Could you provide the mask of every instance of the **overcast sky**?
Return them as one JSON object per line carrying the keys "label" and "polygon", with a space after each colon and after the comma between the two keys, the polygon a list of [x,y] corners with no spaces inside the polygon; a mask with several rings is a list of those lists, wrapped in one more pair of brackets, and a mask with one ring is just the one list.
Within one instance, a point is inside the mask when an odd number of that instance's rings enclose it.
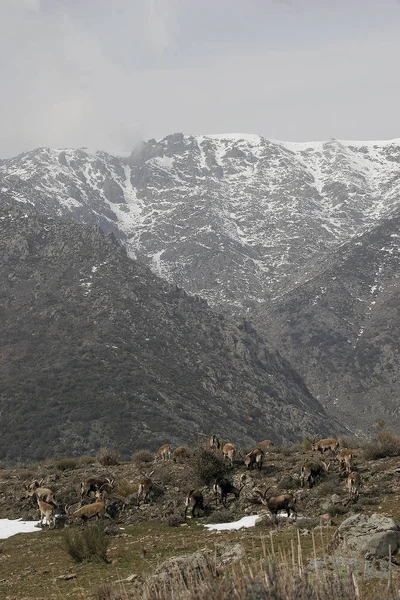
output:
{"label": "overcast sky", "polygon": [[237,132],[258,133],[269,138],[300,141],[335,138],[356,139],[383,139],[400,137],[400,0],[0,0],[0,158],[40,146],[85,146],[113,151],[129,151],[138,139],[159,138],[172,132],[201,133]]}

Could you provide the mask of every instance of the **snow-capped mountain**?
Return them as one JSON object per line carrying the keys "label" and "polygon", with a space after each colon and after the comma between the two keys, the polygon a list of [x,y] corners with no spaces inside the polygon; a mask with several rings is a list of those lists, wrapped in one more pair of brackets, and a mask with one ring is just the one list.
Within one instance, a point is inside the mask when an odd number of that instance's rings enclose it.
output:
{"label": "snow-capped mountain", "polygon": [[326,142],[294,143],[271,141],[256,135],[231,135],[189,136],[174,134],[160,141],[150,140],[127,159],[102,152],[90,153],[85,150],[55,150],[42,148],[2,162],[0,166],[0,186],[2,201],[18,200],[48,214],[91,224],[97,223],[107,231],[113,231],[125,244],[130,255],[141,259],[160,275],[205,298],[214,306],[252,315],[272,296],[280,295],[308,273],[304,267],[315,258],[373,226],[378,220],[391,214],[400,202],[400,140],[381,142],[346,142],[334,140]]}
{"label": "snow-capped mountain", "polygon": [[[331,140],[326,142],[293,143],[269,140],[256,135],[227,134],[203,136],[175,134],[158,141],[150,139],[127,158],[83,149],[56,150],[43,148],[0,162],[0,197],[3,204],[21,203],[26,211],[32,210],[81,223],[96,224],[118,236],[131,256],[147,264],[156,273],[192,293],[200,295],[218,310],[252,319],[259,331],[291,361],[312,391],[331,414],[338,413],[355,427],[364,427],[376,417],[396,418],[397,364],[400,336],[384,341],[377,324],[388,319],[385,329],[396,330],[397,292],[399,253],[390,245],[391,274],[386,279],[387,243],[386,226],[395,237],[400,206],[400,140],[363,142]],[[359,403],[364,403],[365,413],[360,417]],[[371,371],[367,378],[365,364]]]}

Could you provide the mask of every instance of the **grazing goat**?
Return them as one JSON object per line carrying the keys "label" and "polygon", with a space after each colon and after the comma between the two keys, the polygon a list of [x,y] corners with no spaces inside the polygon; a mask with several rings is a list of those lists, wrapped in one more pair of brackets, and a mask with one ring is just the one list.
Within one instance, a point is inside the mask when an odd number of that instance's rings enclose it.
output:
{"label": "grazing goat", "polygon": [[68,519],[81,518],[83,522],[95,518],[99,519],[101,517],[106,516],[109,518],[106,512],[105,502],[96,499],[95,503],[88,504],[81,507],[77,510],[70,514],[67,506],[65,507],[65,511]]}
{"label": "grazing goat", "polygon": [[342,449],[337,456],[337,458],[339,465],[339,470],[341,473],[344,469],[348,474],[352,471],[353,463],[354,451],[350,449]]}
{"label": "grazing goat", "polygon": [[52,505],[58,508],[58,505],[55,499],[53,491],[49,488],[37,487],[28,491],[25,497],[35,497],[42,500],[47,503]]}
{"label": "grazing goat", "polygon": [[260,471],[261,470],[263,463],[264,455],[263,451],[259,448],[256,448],[247,454],[245,459],[244,460],[244,464],[246,465],[247,469],[251,470],[257,467]]}
{"label": "grazing goat", "polygon": [[245,485],[245,483],[238,489],[232,482],[225,478],[220,478],[222,479],[217,479],[213,487],[216,505],[218,505],[218,499],[220,503],[226,506],[226,503],[228,494],[233,494],[238,499],[241,491]]}
{"label": "grazing goat", "polygon": [[161,457],[161,460],[166,460],[171,458],[171,445],[169,444],[165,444],[159,448],[154,454],[155,460],[154,462],[156,462],[158,457]]}
{"label": "grazing goat", "polygon": [[227,460],[226,459],[230,461],[231,467],[233,467],[233,462],[237,451],[235,445],[231,443],[226,443],[223,447],[223,456],[225,460]]}
{"label": "grazing goat", "polygon": [[359,490],[361,486],[361,478],[358,472],[354,471],[353,471],[348,474],[347,480],[347,484],[349,496],[350,499],[357,499],[359,495]]}
{"label": "grazing goat", "polygon": [[287,512],[288,519],[292,515],[297,520],[296,503],[296,498],[293,494],[289,493],[283,494],[276,496],[268,496],[268,487],[264,493],[257,490],[256,491],[261,497],[262,503],[267,506],[270,511],[275,518],[275,522],[277,522],[278,513],[283,510]]}
{"label": "grazing goat", "polygon": [[326,451],[330,450],[333,454],[334,453],[338,450],[340,444],[339,443],[338,439],[332,438],[325,438],[327,439],[322,439],[317,442],[316,441],[312,442],[312,450],[321,452],[323,455]]}
{"label": "grazing goat", "polygon": [[153,471],[148,475],[150,476],[145,477],[141,480],[140,481],[138,485],[137,504],[139,507],[140,499],[141,501],[142,497],[144,502],[149,502],[149,500],[150,492],[153,486],[153,482],[150,477],[155,472]]}
{"label": "grazing goat", "polygon": [[215,450],[216,450],[220,449],[221,445],[219,438],[215,435],[213,435],[210,437],[209,444],[210,449]]}
{"label": "grazing goat", "polygon": [[181,459],[185,460],[185,459],[189,458],[190,454],[189,449],[183,446],[180,446],[175,449],[172,456],[173,461],[176,462]]}
{"label": "grazing goat", "polygon": [[81,503],[85,496],[90,497],[91,493],[96,493],[99,489],[104,490],[111,494],[114,487],[115,479],[111,479],[107,477],[89,477],[80,483],[80,487]]}
{"label": "grazing goat", "polygon": [[50,529],[51,525],[55,528],[55,514],[54,516],[55,506],[52,504],[42,501],[40,497],[41,496],[37,496],[38,508],[39,506],[41,521],[41,525],[47,524]]}
{"label": "grazing goat", "polygon": [[304,462],[301,467],[301,472],[300,479],[301,487],[304,487],[305,483],[307,482],[309,488],[313,487],[314,484],[317,477],[322,475],[323,472],[327,472],[329,468],[330,463],[321,462],[323,463]]}
{"label": "grazing goat", "polygon": [[272,445],[273,446],[274,446],[273,442],[270,440],[264,440],[260,442],[259,442],[256,447],[262,450],[264,453],[269,451]]}
{"label": "grazing goat", "polygon": [[191,508],[192,518],[195,518],[195,511],[197,508],[197,514],[199,517],[199,510],[204,511],[204,500],[202,492],[199,490],[192,490],[187,493],[185,500],[185,505],[184,518],[187,519],[187,512],[189,508]]}

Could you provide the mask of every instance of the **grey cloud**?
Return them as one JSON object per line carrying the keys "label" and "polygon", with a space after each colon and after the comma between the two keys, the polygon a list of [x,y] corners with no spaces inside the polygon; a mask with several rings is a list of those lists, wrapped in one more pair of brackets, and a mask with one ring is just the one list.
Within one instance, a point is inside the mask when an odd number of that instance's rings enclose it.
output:
{"label": "grey cloud", "polygon": [[175,131],[206,133],[226,131],[259,133],[271,138],[301,140],[335,137],[357,139],[399,137],[397,112],[400,84],[397,74],[400,45],[398,30],[400,11],[397,1],[383,0],[378,4],[370,0],[331,3],[325,0],[295,0],[284,2],[269,0],[222,0],[218,2],[187,0],[75,0],[3,0],[0,5],[0,52],[5,59],[0,65],[2,92],[0,96],[1,131],[0,156],[8,156],[40,145],[97,147],[113,151],[127,151],[142,137],[159,137]]}

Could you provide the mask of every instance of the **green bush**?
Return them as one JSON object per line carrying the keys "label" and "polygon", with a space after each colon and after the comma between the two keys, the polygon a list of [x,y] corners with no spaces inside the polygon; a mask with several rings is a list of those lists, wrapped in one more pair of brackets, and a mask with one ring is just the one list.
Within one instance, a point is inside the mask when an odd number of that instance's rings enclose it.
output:
{"label": "green bush", "polygon": [[375,460],[388,457],[396,456],[400,456],[400,437],[387,429],[381,429],[377,435],[377,441],[365,444],[363,448],[363,453],[366,460]]}
{"label": "green bush", "polygon": [[76,563],[80,563],[91,560],[101,560],[108,563],[107,554],[107,550],[111,541],[106,535],[104,530],[95,525],[90,524],[81,531],[76,531],[68,530],[64,531],[62,536],[64,549]]}
{"label": "green bush", "polygon": [[132,457],[132,461],[135,465],[139,466],[143,464],[144,463],[150,463],[154,462],[154,453],[148,450],[140,450],[136,452],[135,452]]}
{"label": "green bush", "polygon": [[202,448],[197,448],[192,454],[188,460],[188,467],[197,483],[201,485],[208,485],[213,482],[216,478],[224,476],[227,472],[227,465],[215,452],[209,451]]}
{"label": "green bush", "polygon": [[113,448],[101,448],[96,457],[97,461],[103,466],[114,466],[120,464],[120,455],[119,451]]}
{"label": "green bush", "polygon": [[78,465],[77,461],[76,460],[71,458],[63,457],[64,458],[57,459],[54,461],[54,465],[58,470],[62,471],[71,470],[75,469]]}

